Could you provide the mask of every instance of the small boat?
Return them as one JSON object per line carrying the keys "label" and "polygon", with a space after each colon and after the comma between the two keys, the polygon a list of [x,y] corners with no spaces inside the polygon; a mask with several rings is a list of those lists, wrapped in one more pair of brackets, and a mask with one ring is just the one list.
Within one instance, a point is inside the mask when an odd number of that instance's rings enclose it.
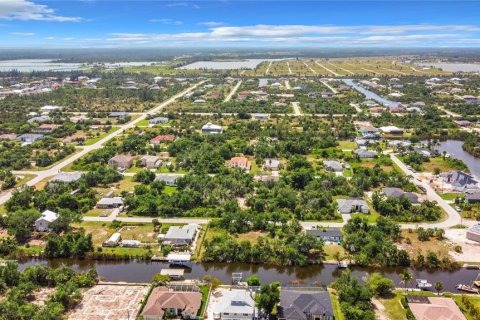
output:
{"label": "small boat", "polygon": [[480,265],[465,265],[464,267],[469,270],[480,270]]}
{"label": "small boat", "polygon": [[427,280],[422,279],[418,279],[416,280],[417,284],[417,287],[422,290],[430,290],[432,288],[432,284],[427,281]]}
{"label": "small boat", "polygon": [[348,268],[348,263],[344,261],[342,261],[338,263],[338,268],[343,269]]}
{"label": "small boat", "polygon": [[471,286],[462,284],[458,284],[455,288],[458,290],[470,293],[479,294],[479,290]]}

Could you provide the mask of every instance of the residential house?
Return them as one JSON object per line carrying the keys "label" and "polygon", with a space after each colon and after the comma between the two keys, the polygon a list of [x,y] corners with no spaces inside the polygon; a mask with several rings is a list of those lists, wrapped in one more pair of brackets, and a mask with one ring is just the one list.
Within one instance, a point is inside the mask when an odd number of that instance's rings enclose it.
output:
{"label": "residential house", "polygon": [[394,187],[387,187],[383,189],[383,194],[388,198],[393,197],[391,198],[396,198],[398,199],[404,197],[408,198],[412,204],[417,204],[421,203],[420,198],[419,200],[419,195],[413,192],[404,192],[402,189]]}
{"label": "residential house", "polygon": [[47,134],[52,132],[57,126],[54,124],[45,124],[45,123],[33,129],[32,128],[32,132],[42,134]]}
{"label": "residential house", "polygon": [[249,161],[249,159],[245,157],[232,157],[229,162],[229,166],[232,168],[239,168],[244,170],[249,171],[251,167],[251,161]]}
{"label": "residential house", "polygon": [[102,198],[97,202],[96,207],[99,209],[111,209],[118,208],[122,206],[123,206],[123,201],[122,197],[105,197],[103,198]]}
{"label": "residential house", "polygon": [[461,127],[470,127],[472,124],[473,123],[467,120],[455,120],[454,122]]}
{"label": "residential house", "polygon": [[5,134],[1,134],[0,137],[0,141],[6,141],[4,140],[12,141],[17,139],[17,135],[13,133],[9,133]]}
{"label": "residential house", "polygon": [[462,191],[466,189],[473,188],[476,186],[477,182],[474,178],[474,177],[468,174],[461,171],[454,171],[450,172],[440,174],[444,182],[449,183],[453,186],[454,189],[458,191]]}
{"label": "residential house", "polygon": [[141,161],[142,166],[148,169],[155,169],[161,166],[162,164],[162,160],[160,160],[157,156],[149,155],[145,155],[140,159]]}
{"label": "residential house", "polygon": [[54,212],[49,210],[45,210],[42,214],[40,218],[38,218],[35,222],[35,227],[36,231],[41,232],[46,232],[50,230],[50,224],[57,220],[58,219],[58,215]]}
{"label": "residential house", "polygon": [[252,116],[255,120],[262,120],[260,121],[268,120],[269,118],[269,114],[259,113],[253,113]]}
{"label": "residential house", "polygon": [[407,296],[406,299],[409,307],[413,315],[415,320],[466,320],[466,318],[461,311],[455,302],[452,298],[440,297],[412,296]]}
{"label": "residential house", "polygon": [[164,181],[167,186],[176,187],[177,185],[176,180],[184,175],[180,174],[157,174],[155,180],[156,181]]}
{"label": "residential house", "polygon": [[164,238],[163,243],[169,245],[175,246],[179,246],[190,245],[194,240],[199,228],[197,224],[190,224],[179,227],[180,226],[172,226],[168,229],[167,233]]}
{"label": "residential house", "polygon": [[118,245],[121,239],[121,235],[119,232],[115,232],[117,233],[112,234],[107,240],[102,243],[102,246],[107,247],[114,247]]}
{"label": "residential house", "polygon": [[317,240],[321,240],[331,242],[336,242],[338,243],[342,241],[343,237],[343,235],[340,228],[331,227],[331,228],[312,229],[308,229],[307,228],[306,233],[315,236]]}
{"label": "residential house", "polygon": [[164,117],[155,117],[157,118],[153,118],[148,120],[151,125],[162,123],[166,123],[170,120],[168,118]]}
{"label": "residential house", "polygon": [[384,134],[393,135],[403,135],[404,130],[395,126],[382,126],[384,127],[380,127],[380,131]]}
{"label": "residential house", "polygon": [[39,116],[28,119],[27,122],[30,124],[32,124],[36,122],[38,123],[42,123],[50,121],[52,119],[48,116]]}
{"label": "residential house", "polygon": [[346,166],[342,163],[334,160],[323,160],[323,164],[325,167],[327,171],[334,172],[342,172],[345,167]]}
{"label": "residential house", "polygon": [[150,143],[154,145],[158,145],[162,143],[163,142],[171,142],[175,140],[175,136],[171,135],[158,135],[150,140]]}
{"label": "residential house", "polygon": [[277,318],[280,320],[334,320],[335,318],[332,304],[328,290],[310,291],[304,291],[292,289],[283,289],[280,294],[280,301],[277,308]]}
{"label": "residential house", "polygon": [[466,104],[475,105],[473,104],[478,104],[480,103],[480,99],[472,95],[464,95],[462,98]]}
{"label": "residential house", "polygon": [[223,131],[223,127],[219,125],[211,124],[213,123],[209,122],[203,126],[201,130],[203,134],[221,134]]}
{"label": "residential house", "polygon": [[277,175],[257,175],[253,178],[257,181],[259,181],[266,184],[272,183],[276,183],[278,182],[280,177]]}
{"label": "residential house", "polygon": [[360,213],[369,213],[369,209],[368,205],[365,200],[358,198],[351,198],[347,199],[337,199],[338,211],[342,214],[347,214],[359,212]]}
{"label": "residential house", "polygon": [[174,291],[166,287],[155,287],[152,291],[145,305],[141,314],[144,320],[158,320],[165,319],[165,316],[186,319],[197,319],[197,314],[200,309],[202,298],[202,294],[199,292],[191,291],[187,292],[179,291]]}
{"label": "residential house", "polygon": [[109,118],[122,119],[126,118],[130,115],[129,114],[128,112],[112,112],[109,114]]}
{"label": "residential house", "polygon": [[258,310],[255,306],[255,301],[252,294],[249,290],[239,289],[232,289],[230,290],[223,290],[221,299],[218,304],[214,305],[213,310],[213,319],[232,320],[247,320],[256,319],[258,315]]}
{"label": "residential house", "polygon": [[370,125],[371,126],[365,126],[360,128],[359,131],[363,138],[368,139],[376,139],[380,138],[380,131],[376,128]]}
{"label": "residential house", "polygon": [[360,158],[375,158],[377,154],[375,151],[361,149],[357,149],[352,152],[355,154]]}
{"label": "residential house", "polygon": [[67,183],[72,183],[77,181],[81,178],[83,173],[81,172],[63,172],[58,174],[49,181]]}
{"label": "residential house", "polygon": [[279,160],[274,158],[268,158],[264,160],[263,167],[264,170],[273,171],[277,171],[281,169],[281,164]]}
{"label": "residential house", "polygon": [[108,161],[108,165],[111,166],[123,169],[127,169],[131,167],[133,163],[133,157],[129,155],[121,154],[117,154],[119,155],[116,155]]}
{"label": "residential house", "polygon": [[41,111],[46,112],[50,112],[62,109],[62,107],[58,106],[51,105],[47,105],[45,106],[40,108]]}
{"label": "residential house", "polygon": [[480,191],[476,191],[471,193],[466,193],[465,196],[467,202],[470,203],[480,203]]}
{"label": "residential house", "polygon": [[43,134],[25,133],[27,134],[23,134],[17,137],[17,140],[23,143],[32,143],[36,141],[40,140],[44,138],[44,136]]}

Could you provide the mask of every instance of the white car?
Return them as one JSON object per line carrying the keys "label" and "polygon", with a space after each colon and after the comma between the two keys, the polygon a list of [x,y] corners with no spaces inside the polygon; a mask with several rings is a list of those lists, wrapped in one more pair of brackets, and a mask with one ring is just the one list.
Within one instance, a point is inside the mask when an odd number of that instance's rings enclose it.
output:
{"label": "white car", "polygon": [[458,206],[456,206],[455,209],[457,212],[461,212],[463,210]]}

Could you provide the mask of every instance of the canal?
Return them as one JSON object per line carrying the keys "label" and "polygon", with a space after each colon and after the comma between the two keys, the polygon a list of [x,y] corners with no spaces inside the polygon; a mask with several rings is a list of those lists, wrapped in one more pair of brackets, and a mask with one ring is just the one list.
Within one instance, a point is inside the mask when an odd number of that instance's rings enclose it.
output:
{"label": "canal", "polygon": [[[191,269],[187,269],[185,273],[185,279],[202,279],[206,274],[218,278],[225,284],[230,284],[232,273],[242,272],[244,279],[254,274],[258,276],[263,284],[278,281],[284,286],[295,280],[302,280],[306,286],[321,283],[327,285],[336,280],[342,272],[334,264],[316,265],[304,267],[282,267],[257,264],[235,263],[195,263]],[[164,268],[169,268],[168,263],[162,262],[128,261],[112,261],[65,259],[46,260],[31,258],[19,262],[21,271],[28,266],[38,264],[55,268],[65,265],[71,267],[76,271],[84,271],[94,268],[102,279],[106,281],[122,282],[150,282],[154,275]],[[442,281],[445,290],[456,292],[455,286],[460,283],[471,284],[479,274],[479,270],[468,270],[463,268],[452,272],[442,271],[410,270],[413,274],[413,279],[424,279],[433,284],[437,281]],[[404,269],[400,268],[381,268],[377,269],[371,268],[353,267],[351,272],[361,279],[369,273],[378,272],[394,281],[397,286],[401,286],[399,275]],[[413,282],[408,286],[414,286]]]}
{"label": "canal", "polygon": [[435,149],[442,153],[444,151],[448,153],[452,157],[457,159],[462,160],[469,169],[470,173],[480,180],[480,158],[475,157],[471,155],[462,149],[463,142],[456,140],[447,140],[439,143],[441,144],[435,146]]}
{"label": "canal", "polygon": [[392,101],[369,90],[363,87],[358,84],[352,79],[343,79],[343,82],[349,86],[353,88],[364,95],[365,95],[366,99],[368,100],[372,100],[376,101],[386,107],[391,108],[395,107],[399,105],[399,102]]}

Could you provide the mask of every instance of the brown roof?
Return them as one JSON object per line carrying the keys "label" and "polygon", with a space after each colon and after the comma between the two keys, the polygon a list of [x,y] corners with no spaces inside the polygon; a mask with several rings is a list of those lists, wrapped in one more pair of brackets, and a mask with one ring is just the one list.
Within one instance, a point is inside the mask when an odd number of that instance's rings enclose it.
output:
{"label": "brown roof", "polygon": [[428,297],[428,303],[409,303],[409,306],[416,320],[466,320],[465,316],[462,313],[456,304],[451,298],[434,297]]}
{"label": "brown roof", "polygon": [[183,310],[189,314],[197,314],[201,306],[202,294],[199,292],[188,292],[170,291],[165,287],[158,287],[153,289],[143,310],[142,315],[147,316],[163,317],[164,313],[165,313],[163,309],[172,308]]}

